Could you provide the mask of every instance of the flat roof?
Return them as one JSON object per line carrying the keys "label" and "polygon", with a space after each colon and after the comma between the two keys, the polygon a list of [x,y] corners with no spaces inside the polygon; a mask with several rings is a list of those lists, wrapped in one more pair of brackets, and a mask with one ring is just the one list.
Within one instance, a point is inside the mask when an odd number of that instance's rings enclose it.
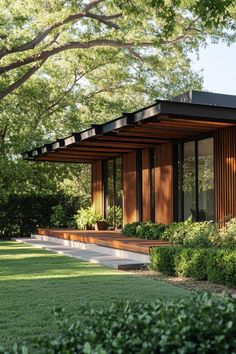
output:
{"label": "flat roof", "polygon": [[93,124],[87,129],[80,132],[76,132],[66,137],[22,153],[23,159],[33,161],[65,162],[76,163],[91,163],[99,159],[105,159],[115,157],[136,150],[154,146],[159,144],[193,138],[198,135],[206,135],[219,129],[234,125],[236,125],[236,96],[226,95],[196,91],[190,91],[179,96],[174,97],[170,100],[158,100],[153,104],[136,111],[128,113],[124,113],[119,117],[102,124]]}

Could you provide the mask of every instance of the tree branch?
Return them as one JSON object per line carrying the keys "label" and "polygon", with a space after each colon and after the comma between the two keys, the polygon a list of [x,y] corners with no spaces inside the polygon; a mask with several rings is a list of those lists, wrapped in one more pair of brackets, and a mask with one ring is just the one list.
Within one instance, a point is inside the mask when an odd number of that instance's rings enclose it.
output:
{"label": "tree branch", "polygon": [[7,87],[4,91],[0,93],[0,100],[4,98],[5,97],[10,94],[18,88],[30,78],[44,63],[47,60],[45,59],[38,63],[24,74],[23,76],[11,85]]}
{"label": "tree branch", "polygon": [[[39,44],[54,30],[64,25],[77,20],[81,18],[86,16],[89,10],[90,10],[96,6],[100,3],[104,1],[105,0],[92,0],[89,4],[85,6],[83,10],[80,12],[69,16],[63,20],[55,23],[50,26],[43,31],[39,32],[32,40],[25,43],[19,46],[14,47],[10,49],[4,48],[3,47],[0,51],[0,59],[9,54],[21,52],[33,49]],[[109,21],[109,18],[104,20]]]}
{"label": "tree branch", "polygon": [[21,60],[16,61],[7,65],[0,67],[0,74],[2,74],[34,62],[47,59],[52,56],[59,53],[67,50],[76,49],[89,49],[95,47],[104,47],[125,48],[129,49],[135,47],[148,47],[153,46],[153,42],[141,42],[136,44],[133,42],[128,43],[117,40],[103,39],[98,39],[85,42],[69,42],[59,45],[59,46],[46,51],[42,51],[41,53],[33,55]]}
{"label": "tree branch", "polygon": [[[112,16],[106,16],[100,15],[89,13],[85,15],[85,17],[95,19],[111,28],[120,29],[120,26],[119,26],[110,20],[111,19],[107,20]],[[121,17],[123,15],[121,14],[116,14],[115,16],[114,14],[115,18]]]}
{"label": "tree branch", "polygon": [[86,5],[83,11],[86,12],[90,11],[90,10],[98,5],[102,2],[106,0],[91,0],[89,4]]}

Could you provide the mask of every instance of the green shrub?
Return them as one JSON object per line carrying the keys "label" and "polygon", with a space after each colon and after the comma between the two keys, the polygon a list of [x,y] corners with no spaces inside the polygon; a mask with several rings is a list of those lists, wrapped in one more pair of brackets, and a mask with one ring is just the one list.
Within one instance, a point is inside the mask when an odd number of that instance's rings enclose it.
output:
{"label": "green shrub", "polygon": [[218,249],[210,254],[207,263],[207,268],[208,280],[212,282],[228,285],[236,287],[236,249]]}
{"label": "green shrub", "polygon": [[146,222],[148,223],[142,223],[137,226],[136,231],[136,237],[146,239],[160,239],[165,229],[165,225],[156,223]]}
{"label": "green shrub", "polygon": [[193,278],[197,280],[207,280],[207,265],[206,267],[207,260],[209,253],[210,253],[209,248],[205,249],[189,248],[183,248],[185,249],[180,249],[180,251],[175,257],[174,264],[175,262],[175,269],[176,275],[184,277],[189,277]]}
{"label": "green shrub", "polygon": [[171,276],[176,276],[191,277],[198,280],[205,280],[230,286],[236,286],[236,249],[204,248],[189,248],[177,246],[170,246],[168,247],[153,247],[151,250],[151,268]]}
{"label": "green shrub", "polygon": [[219,231],[217,225],[211,222],[193,222],[189,220],[186,221],[173,223],[167,226],[163,234],[163,239],[168,240],[174,244],[183,245],[187,247],[209,247],[214,244],[214,240],[218,240],[218,235]]}
{"label": "green shrub", "polygon": [[138,225],[140,225],[140,223],[138,222],[132,222],[134,223],[129,223],[124,226],[122,230],[122,235],[127,236],[135,237],[136,235],[136,230]]}
{"label": "green shrub", "polygon": [[136,222],[132,222],[134,223],[126,224],[123,228],[121,233],[125,236],[131,236],[144,239],[161,239],[166,226],[164,224],[160,224],[151,222],[142,222],[144,223]]}
{"label": "green shrub", "polygon": [[150,257],[151,263],[150,268],[151,266],[151,269],[157,270],[167,275],[172,276],[176,276],[175,263],[175,257],[179,252],[181,249],[178,247],[173,247],[170,246],[166,247],[155,247],[151,248]]}
{"label": "green shrub", "polygon": [[66,221],[66,213],[62,205],[57,205],[52,207],[52,213],[50,219],[50,223],[52,227],[54,227],[58,228],[63,227]]}
{"label": "green shrub", "polygon": [[86,227],[93,228],[94,228],[95,225],[97,221],[101,221],[104,220],[101,214],[100,214],[92,207],[85,208],[87,209],[82,208],[78,211],[74,218],[76,224],[79,229],[86,229]]}
{"label": "green shrub", "polygon": [[236,218],[231,218],[226,224],[225,228],[223,228],[220,230],[220,234],[219,245],[223,246],[224,247],[232,247],[236,246]]}
{"label": "green shrub", "polygon": [[[110,205],[107,209],[107,215],[106,219],[108,223],[110,226],[114,226],[114,220],[115,222],[116,220],[116,226],[119,228],[121,228],[123,223],[123,217],[122,208],[118,206],[114,206],[110,207]],[[114,219],[114,215],[115,217],[115,221]],[[114,214],[115,212],[115,215]]]}
{"label": "green shrub", "polygon": [[[27,350],[27,346],[16,348],[12,351],[8,351],[9,354],[31,353],[38,354],[117,354],[152,354],[159,353],[218,354],[235,353],[236,343],[236,303],[231,297],[215,297],[206,293],[192,295],[187,299],[175,301],[158,300],[151,304],[135,302],[117,303],[109,307],[98,310],[84,308],[80,319],[76,323],[69,320],[60,321],[61,332],[56,336],[52,335],[36,340],[32,347],[33,351]],[[5,353],[0,348],[0,354]]]}
{"label": "green shrub", "polygon": [[54,213],[53,208],[59,205],[63,208],[64,212],[63,223],[60,224],[60,227],[70,227],[70,222],[76,212],[81,205],[82,201],[80,197],[74,197],[61,194],[55,195],[30,195],[10,195],[7,200],[0,202],[0,239],[9,239],[13,237],[29,237],[31,233],[35,232],[37,228],[49,228],[55,226],[51,222],[51,215]]}

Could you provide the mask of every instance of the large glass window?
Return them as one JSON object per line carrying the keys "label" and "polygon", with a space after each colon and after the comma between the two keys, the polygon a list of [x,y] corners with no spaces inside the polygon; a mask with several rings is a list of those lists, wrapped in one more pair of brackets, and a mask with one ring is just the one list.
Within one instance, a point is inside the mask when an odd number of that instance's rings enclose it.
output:
{"label": "large glass window", "polygon": [[115,159],[111,159],[106,162],[105,171],[105,216],[108,222],[110,227],[115,228],[121,228],[123,224],[123,179],[122,174],[123,176],[122,163],[122,158],[117,158]]}
{"label": "large glass window", "polygon": [[198,142],[198,199],[199,213],[198,218],[204,220],[213,220],[214,218],[214,174],[214,155],[213,138],[208,139],[200,140]]}
{"label": "large glass window", "polygon": [[183,143],[179,157],[178,185],[179,193],[179,219],[187,220],[190,216],[195,221],[214,220],[214,211],[215,207],[214,194],[214,143],[213,138],[204,139]]}
{"label": "large glass window", "polygon": [[195,190],[196,183],[195,166],[195,142],[188,142],[184,144],[183,155],[183,182],[182,186],[184,206],[184,220],[185,220],[191,216],[195,216],[196,195]]}

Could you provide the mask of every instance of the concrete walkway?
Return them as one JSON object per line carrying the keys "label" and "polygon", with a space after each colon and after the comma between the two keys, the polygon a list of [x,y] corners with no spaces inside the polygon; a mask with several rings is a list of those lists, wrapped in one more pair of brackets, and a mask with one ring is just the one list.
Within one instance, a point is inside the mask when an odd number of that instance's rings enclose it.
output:
{"label": "concrete walkway", "polygon": [[96,252],[69,247],[51,242],[45,241],[29,238],[21,238],[15,240],[18,242],[29,244],[35,247],[42,248],[46,250],[67,256],[75,258],[82,260],[100,264],[116,269],[124,270],[128,270],[142,268],[145,264],[136,260],[129,259],[112,256],[104,253]]}

